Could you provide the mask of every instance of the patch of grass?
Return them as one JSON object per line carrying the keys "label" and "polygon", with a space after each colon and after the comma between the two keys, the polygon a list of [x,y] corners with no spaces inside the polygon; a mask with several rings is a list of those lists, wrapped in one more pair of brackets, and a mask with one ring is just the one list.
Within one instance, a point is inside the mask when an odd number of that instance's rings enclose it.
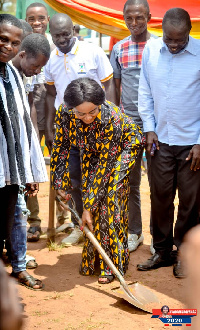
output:
{"label": "patch of grass", "polygon": [[49,322],[59,323],[60,321],[60,319],[48,319]]}
{"label": "patch of grass", "polygon": [[53,295],[52,298],[52,299],[56,300],[62,298],[62,295],[60,293],[56,292],[54,297]]}
{"label": "patch of grass", "polygon": [[50,314],[50,312],[48,311],[39,311],[37,310],[33,312],[32,315],[33,316],[39,316],[40,317],[41,316]]}
{"label": "patch of grass", "polygon": [[63,298],[62,297],[62,295],[60,293],[56,292],[55,291],[55,295],[51,295],[44,298],[44,300],[48,300],[53,299],[55,300]]}
{"label": "patch of grass", "polygon": [[51,251],[58,251],[60,252],[65,246],[65,244],[61,243],[62,244],[58,244],[54,242],[49,242],[47,245],[47,246],[50,252]]}
{"label": "patch of grass", "polygon": [[74,293],[69,293],[69,296],[72,297],[74,296]]}

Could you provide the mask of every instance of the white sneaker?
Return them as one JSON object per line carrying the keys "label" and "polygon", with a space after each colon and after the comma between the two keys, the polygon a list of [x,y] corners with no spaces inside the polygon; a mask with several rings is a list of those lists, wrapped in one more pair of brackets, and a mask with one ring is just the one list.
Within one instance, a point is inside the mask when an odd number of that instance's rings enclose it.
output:
{"label": "white sneaker", "polygon": [[153,246],[153,238],[151,238],[151,242],[150,249],[151,254],[154,255],[155,254],[155,250]]}
{"label": "white sneaker", "polygon": [[144,237],[143,234],[139,235],[135,234],[128,234],[128,244],[129,252],[135,251],[140,244],[143,244]]}
{"label": "white sneaker", "polygon": [[78,228],[80,227],[75,227],[74,229],[69,236],[63,239],[62,242],[64,244],[67,246],[70,246],[75,245],[85,240],[84,239],[83,232]]}
{"label": "white sneaker", "polygon": [[56,229],[56,233],[59,233],[64,231],[68,232],[66,231],[69,230],[70,228],[70,230],[74,228],[74,224],[71,222],[67,223],[65,223],[61,225],[59,225]]}

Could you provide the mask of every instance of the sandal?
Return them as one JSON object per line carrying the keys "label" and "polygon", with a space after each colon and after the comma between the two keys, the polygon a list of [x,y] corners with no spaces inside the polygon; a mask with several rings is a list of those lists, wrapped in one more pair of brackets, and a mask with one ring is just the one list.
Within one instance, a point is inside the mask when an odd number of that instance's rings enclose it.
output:
{"label": "sandal", "polygon": [[28,231],[27,232],[27,241],[30,242],[37,242],[40,238],[41,231],[41,227],[39,226],[32,226],[34,227],[29,227]]}
{"label": "sandal", "polygon": [[[40,280],[36,279],[27,272],[25,271],[21,271],[23,272],[19,272],[15,273],[13,272],[9,275],[12,277],[16,279],[18,283],[19,284],[24,286],[29,289],[36,291],[40,291],[43,290],[44,286]],[[39,286],[39,288],[34,288],[35,286]]]}
{"label": "sandal", "polygon": [[38,267],[38,265],[34,257],[27,255],[26,256],[26,269],[34,269]]}
{"label": "sandal", "polygon": [[[110,274],[112,275],[99,275],[98,283],[101,284],[107,284],[111,283],[114,279],[114,275]],[[105,281],[100,281],[100,279],[104,279],[102,278],[108,279]]]}

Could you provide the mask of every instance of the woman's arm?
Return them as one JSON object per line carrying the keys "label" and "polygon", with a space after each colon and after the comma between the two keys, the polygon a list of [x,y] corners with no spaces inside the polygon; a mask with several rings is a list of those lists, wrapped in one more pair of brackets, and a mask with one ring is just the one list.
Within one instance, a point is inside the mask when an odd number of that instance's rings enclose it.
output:
{"label": "woman's arm", "polygon": [[[99,161],[96,168],[95,175],[93,175],[94,180],[90,180],[90,176],[88,174],[87,189],[85,195],[83,196],[84,208],[89,211],[94,211],[99,201],[105,196],[107,189],[107,185],[110,179],[110,176],[113,175],[112,181],[111,183],[112,189],[110,190],[110,194],[114,193],[118,182],[122,181],[127,174],[128,170],[134,165],[137,154],[140,147],[141,135],[138,128],[135,124],[127,124],[127,136],[126,141],[122,142],[122,131],[125,125],[123,120],[117,119],[111,120],[106,126],[104,132],[104,137],[102,142],[100,155],[99,157]],[[121,150],[119,144],[123,146]],[[83,161],[84,163],[84,156]]]}

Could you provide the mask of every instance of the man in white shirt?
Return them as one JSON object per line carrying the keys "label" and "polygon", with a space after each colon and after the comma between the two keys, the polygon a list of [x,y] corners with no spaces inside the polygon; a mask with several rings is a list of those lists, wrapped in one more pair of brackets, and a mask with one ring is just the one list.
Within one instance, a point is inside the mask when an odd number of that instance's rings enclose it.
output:
{"label": "man in white shirt", "polygon": [[[113,70],[106,55],[100,47],[81,41],[80,43],[74,35],[74,28],[71,18],[65,14],[55,14],[50,21],[50,32],[54,43],[56,47],[51,54],[50,59],[45,67],[45,75],[47,84],[46,111],[46,127],[45,134],[46,144],[49,150],[51,150],[53,139],[53,128],[56,110],[63,102],[64,92],[66,88],[71,81],[80,77],[89,77],[97,81],[99,84],[104,86],[107,99],[115,103],[115,90],[113,82]],[[70,172],[73,188],[73,196],[76,202],[77,210],[80,216],[82,215],[81,184],[80,159],[79,152],[75,147],[70,152]],[[82,238],[82,233],[78,227],[76,227],[72,233],[64,242],[66,245],[77,244]],[[74,219],[71,220],[77,225]]]}

